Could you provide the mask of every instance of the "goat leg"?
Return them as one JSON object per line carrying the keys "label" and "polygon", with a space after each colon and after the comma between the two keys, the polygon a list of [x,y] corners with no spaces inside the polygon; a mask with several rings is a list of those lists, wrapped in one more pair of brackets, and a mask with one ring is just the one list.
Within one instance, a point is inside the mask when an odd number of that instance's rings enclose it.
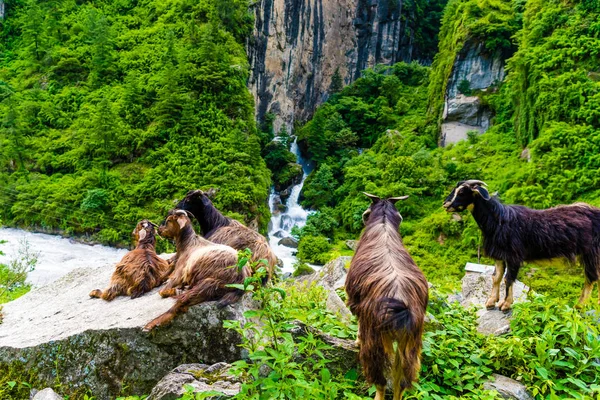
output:
{"label": "goat leg", "polygon": [[504,261],[497,260],[495,264],[495,269],[494,274],[492,278],[492,288],[490,296],[487,301],[485,305],[486,309],[493,309],[498,301],[499,301],[500,287],[504,274],[505,268]]}
{"label": "goat leg", "polygon": [[376,386],[376,394],[374,400],[385,400],[385,391],[386,387],[384,386]]}
{"label": "goat leg", "polygon": [[[591,282],[586,278],[579,300],[575,307],[578,308],[582,308],[589,299],[591,295],[594,285],[595,282]],[[600,291],[599,293],[599,304],[600,302]]]}

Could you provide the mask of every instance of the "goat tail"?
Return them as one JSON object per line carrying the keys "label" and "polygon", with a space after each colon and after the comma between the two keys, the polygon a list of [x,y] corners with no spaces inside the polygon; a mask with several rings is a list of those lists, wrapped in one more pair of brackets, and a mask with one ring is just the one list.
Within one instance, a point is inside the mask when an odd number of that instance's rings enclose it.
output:
{"label": "goat tail", "polygon": [[420,368],[420,357],[422,346],[422,338],[423,324],[417,321],[410,309],[402,300],[391,298],[382,298],[377,301],[371,302],[369,307],[372,311],[373,321],[360,321],[359,332],[361,345],[359,357],[363,370],[368,381],[378,386],[386,386],[386,372],[389,371],[393,382],[394,400],[401,400],[403,392],[411,387],[413,382],[416,381]]}

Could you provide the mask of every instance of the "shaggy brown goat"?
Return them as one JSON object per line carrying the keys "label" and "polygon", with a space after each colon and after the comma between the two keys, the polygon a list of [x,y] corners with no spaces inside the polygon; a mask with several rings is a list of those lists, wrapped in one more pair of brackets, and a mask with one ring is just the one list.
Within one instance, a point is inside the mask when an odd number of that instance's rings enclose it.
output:
{"label": "shaggy brown goat", "polygon": [[423,274],[414,262],[404,247],[398,230],[402,219],[394,204],[399,200],[405,200],[408,196],[392,198],[382,200],[375,196],[364,193],[372,200],[372,204],[362,216],[366,226],[360,239],[346,279],[346,290],[348,297],[348,305],[352,313],[358,317],[359,329],[357,342],[360,346],[359,359],[367,381],[377,386],[376,400],[384,400],[386,382],[386,374],[390,372],[393,379],[393,399],[400,400],[405,389],[411,387],[419,374],[425,312],[428,301],[428,284]]}
{"label": "shaggy brown goat", "polygon": [[168,277],[171,272],[171,269],[167,261],[157,256],[155,249],[155,228],[153,224],[147,220],[140,221],[132,233],[134,237],[135,249],[127,253],[116,266],[115,270],[111,278],[109,287],[103,291],[96,289],[90,293],[90,297],[97,298],[101,298],[107,301],[113,300],[116,296],[123,295],[131,296],[132,299],[139,297],[145,293],[162,284]]}
{"label": "shaggy brown goat", "polygon": [[212,242],[227,245],[237,250],[244,250],[248,247],[252,252],[252,261],[267,260],[268,266],[268,276],[272,277],[274,267],[277,263],[277,258],[270,247],[266,238],[259,233],[230,218],[224,216],[212,203],[209,197],[210,193],[206,193],[201,190],[193,190],[188,192],[184,199],[177,204],[176,208],[191,212],[200,224],[203,236]]}
{"label": "shaggy brown goat", "polygon": [[523,262],[548,260],[562,258],[574,263],[578,257],[583,265],[586,279],[578,304],[579,307],[587,301],[600,275],[600,209],[584,203],[579,203],[542,210],[536,210],[517,205],[504,205],[496,198],[489,195],[484,182],[477,180],[460,181],[445,200],[443,206],[448,212],[461,211],[469,208],[483,235],[483,245],[486,255],[496,260],[496,267],[493,279],[492,292],[486,304],[486,308],[494,308],[499,299],[500,284],[505,271],[506,293],[504,301],[498,305],[503,312],[509,310],[513,302],[513,286]]}
{"label": "shaggy brown goat", "polygon": [[[238,301],[243,294],[243,290],[227,287],[228,284],[241,284],[251,273],[249,266],[244,266],[241,270],[237,268],[238,254],[236,250],[228,246],[213,243],[196,234],[185,210],[172,210],[158,229],[160,235],[165,238],[175,239],[177,252],[175,270],[170,277],[166,286],[159,292],[162,297],[175,297],[176,303],[165,313],[147,324],[143,330],[149,331],[159,326],[169,323],[177,315],[186,311],[191,306],[204,302],[218,300],[221,307]],[[186,287],[178,295],[176,289]]]}

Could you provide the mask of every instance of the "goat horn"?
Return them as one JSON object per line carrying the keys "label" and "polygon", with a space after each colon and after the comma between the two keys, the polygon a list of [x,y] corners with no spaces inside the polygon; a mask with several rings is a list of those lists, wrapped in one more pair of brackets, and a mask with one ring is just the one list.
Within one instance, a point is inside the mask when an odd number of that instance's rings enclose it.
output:
{"label": "goat horn", "polygon": [[151,221],[148,221],[152,226],[157,227],[159,226],[155,223]]}
{"label": "goat horn", "polygon": [[361,192],[372,200],[375,201],[375,200],[379,200],[381,199],[377,196],[366,192]]}
{"label": "goat horn", "polygon": [[484,182],[480,180],[467,180],[462,183],[470,186],[477,185],[486,186],[487,188],[487,184]]}

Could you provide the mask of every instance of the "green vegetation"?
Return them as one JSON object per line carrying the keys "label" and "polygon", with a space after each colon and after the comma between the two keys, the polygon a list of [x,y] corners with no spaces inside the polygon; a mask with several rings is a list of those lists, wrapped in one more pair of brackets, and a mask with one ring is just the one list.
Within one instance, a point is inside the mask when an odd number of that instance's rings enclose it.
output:
{"label": "green vegetation", "polygon": [[143,217],[159,221],[175,199],[191,188],[217,186],[216,206],[227,212],[241,214],[248,221],[256,219],[264,230],[269,214],[266,200],[270,183],[269,172],[260,156],[261,146],[254,119],[253,99],[245,86],[249,69],[243,42],[254,26],[248,0],[157,1],[141,2],[105,0],[94,2],[11,0],[6,2],[6,19],[0,22],[0,196],[0,215],[7,224],[61,231],[71,235],[87,235],[106,243],[128,243],[132,226]]}

